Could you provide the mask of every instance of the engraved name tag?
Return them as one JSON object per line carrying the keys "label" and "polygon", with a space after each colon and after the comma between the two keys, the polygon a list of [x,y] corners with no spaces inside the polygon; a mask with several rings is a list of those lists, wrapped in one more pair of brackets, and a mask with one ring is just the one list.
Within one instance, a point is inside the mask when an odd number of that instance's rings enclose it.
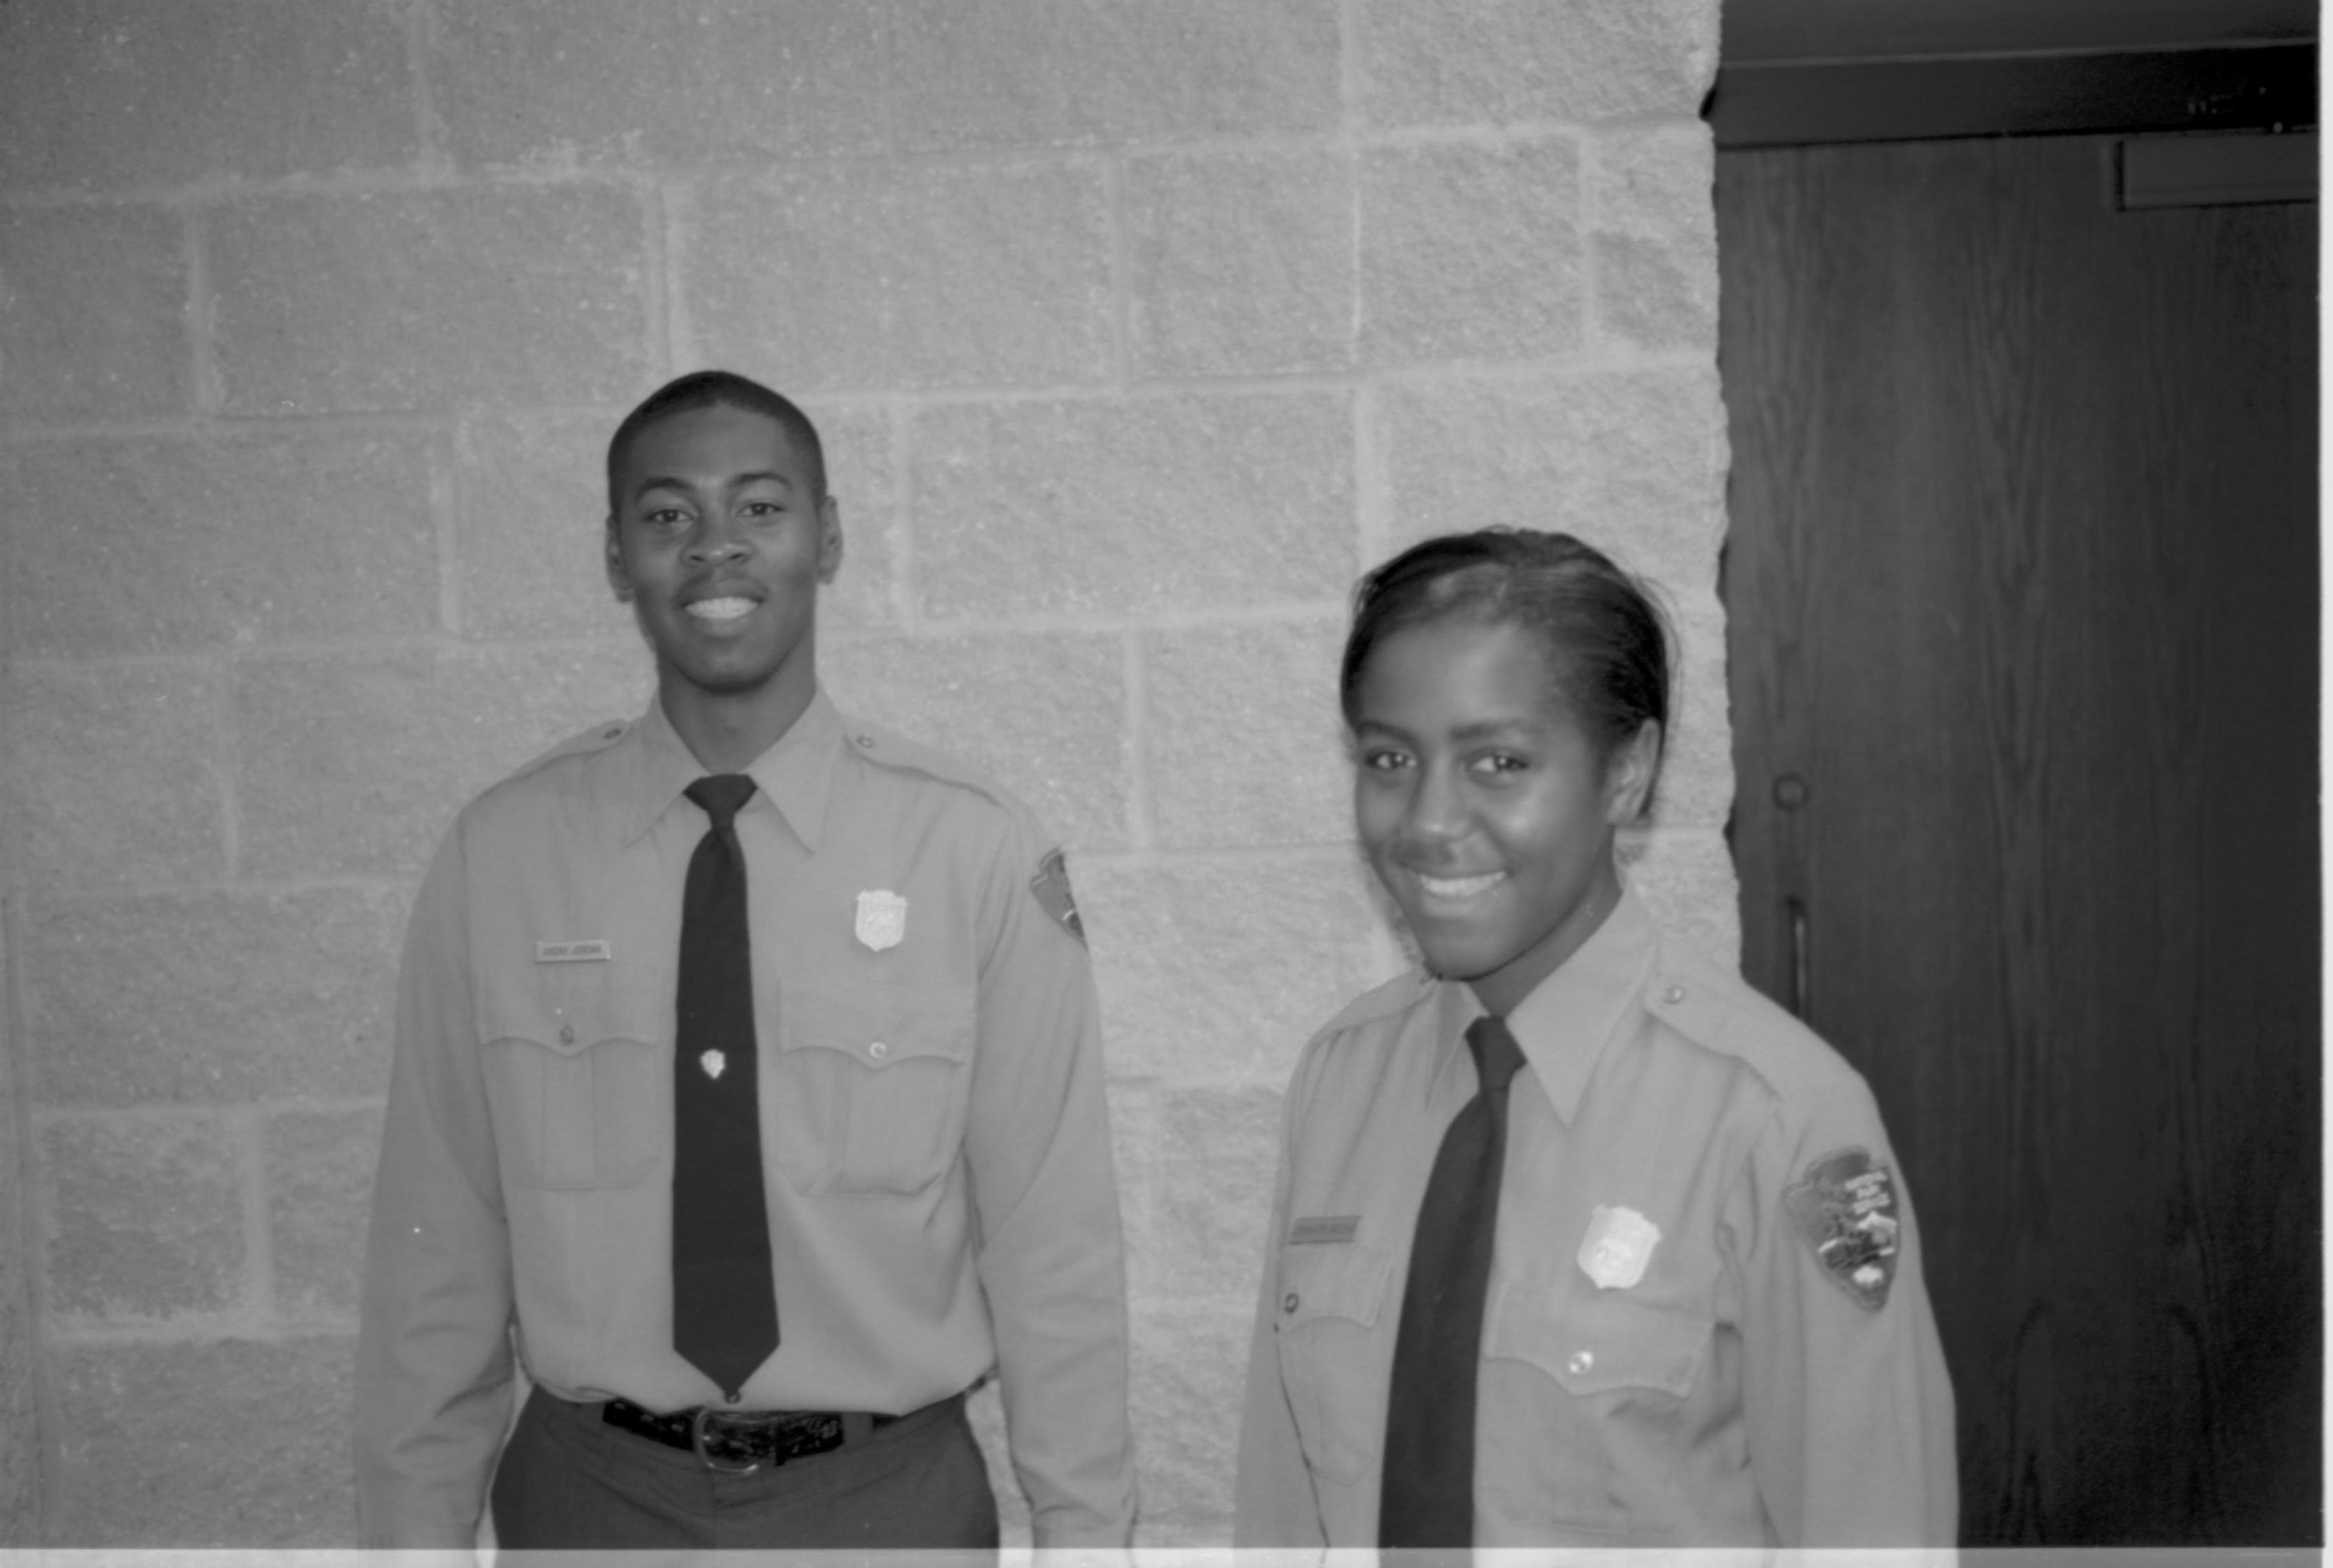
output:
{"label": "engraved name tag", "polygon": [[1357,1236],[1360,1217],[1357,1215],[1298,1218],[1292,1222],[1288,1239],[1291,1245],[1350,1243]]}
{"label": "engraved name tag", "polygon": [[541,942],[535,943],[535,959],[538,963],[591,961],[609,961],[611,958],[610,943],[606,938],[577,941]]}

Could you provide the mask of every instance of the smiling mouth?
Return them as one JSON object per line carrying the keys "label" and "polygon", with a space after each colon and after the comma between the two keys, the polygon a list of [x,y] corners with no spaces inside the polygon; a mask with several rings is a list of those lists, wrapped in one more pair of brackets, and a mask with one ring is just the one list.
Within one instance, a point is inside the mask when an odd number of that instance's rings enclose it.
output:
{"label": "smiling mouth", "polygon": [[1435,877],[1420,873],[1416,874],[1419,886],[1428,898],[1442,901],[1463,901],[1486,891],[1505,878],[1503,871],[1457,878]]}
{"label": "smiling mouth", "polygon": [[747,615],[755,607],[754,600],[741,597],[723,597],[695,601],[684,607],[684,613],[697,620],[716,623],[733,621]]}

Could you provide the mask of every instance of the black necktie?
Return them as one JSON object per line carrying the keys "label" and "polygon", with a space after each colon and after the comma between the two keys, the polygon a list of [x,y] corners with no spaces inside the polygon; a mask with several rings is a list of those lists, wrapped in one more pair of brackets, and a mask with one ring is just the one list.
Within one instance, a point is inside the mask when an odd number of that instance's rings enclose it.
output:
{"label": "black necktie", "polygon": [[1481,1334],[1492,1258],[1503,1156],[1509,1084],[1523,1057],[1503,1021],[1488,1016],[1470,1026],[1466,1035],[1482,1087],[1449,1124],[1418,1211],[1391,1372],[1378,1535],[1386,1549],[1472,1545],[1476,1396]]}
{"label": "black necktie", "polygon": [[746,872],[733,818],[755,789],[751,777],[727,773],[699,779],[685,792],[709,815],[712,824],[692,856],[686,878],[677,984],[674,1170],[672,1193],[673,1339],[677,1353],[713,1379],[731,1404],[739,1403],[744,1384],[779,1343],[761,1150]]}

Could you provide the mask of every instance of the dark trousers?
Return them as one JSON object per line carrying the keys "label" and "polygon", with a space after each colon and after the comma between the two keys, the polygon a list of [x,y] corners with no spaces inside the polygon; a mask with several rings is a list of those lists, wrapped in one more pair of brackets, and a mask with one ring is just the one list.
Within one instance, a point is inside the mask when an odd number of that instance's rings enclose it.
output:
{"label": "dark trousers", "polygon": [[961,1396],[925,1408],[841,1448],[741,1475],[711,1470],[694,1455],[602,1423],[596,1405],[572,1405],[536,1391],[531,1394],[502,1457],[491,1487],[491,1510],[503,1560],[531,1551],[664,1553],[683,1563],[698,1552],[737,1549],[831,1554],[835,1563],[854,1562],[860,1552],[909,1549],[923,1562],[943,1552],[969,1565],[993,1563],[999,1538],[998,1516],[984,1459],[965,1417]]}

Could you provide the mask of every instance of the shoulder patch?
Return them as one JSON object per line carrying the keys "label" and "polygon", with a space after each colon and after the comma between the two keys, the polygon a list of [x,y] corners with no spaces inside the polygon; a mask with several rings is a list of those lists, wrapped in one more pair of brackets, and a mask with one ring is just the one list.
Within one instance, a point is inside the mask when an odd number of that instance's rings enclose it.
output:
{"label": "shoulder patch", "polygon": [[1885,1305],[1896,1271],[1899,1227],[1893,1174],[1887,1166],[1875,1164],[1864,1148],[1848,1147],[1819,1157],[1782,1195],[1785,1206],[1825,1276],[1863,1307],[1876,1312]]}
{"label": "shoulder patch", "polygon": [[1041,860],[1036,873],[1031,882],[1031,890],[1049,917],[1060,924],[1082,944],[1087,939],[1076,907],[1066,867],[1066,858],[1063,851],[1057,847],[1049,851]]}

